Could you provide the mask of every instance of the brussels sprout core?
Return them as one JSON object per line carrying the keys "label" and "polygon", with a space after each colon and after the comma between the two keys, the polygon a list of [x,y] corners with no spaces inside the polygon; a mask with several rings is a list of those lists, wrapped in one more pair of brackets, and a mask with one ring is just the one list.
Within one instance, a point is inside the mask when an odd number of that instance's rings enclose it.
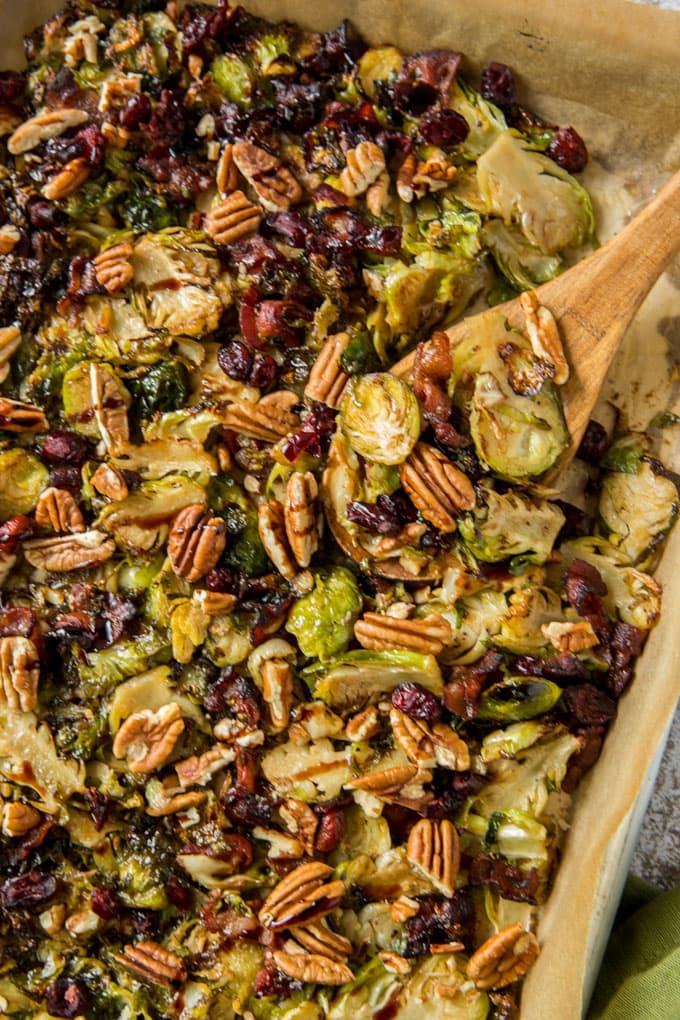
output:
{"label": "brussels sprout core", "polygon": [[388,465],[394,465],[403,462],[415,446],[422,428],[420,406],[412,389],[400,379],[388,373],[375,373],[350,380],[340,408],[342,427],[352,448],[367,460]]}

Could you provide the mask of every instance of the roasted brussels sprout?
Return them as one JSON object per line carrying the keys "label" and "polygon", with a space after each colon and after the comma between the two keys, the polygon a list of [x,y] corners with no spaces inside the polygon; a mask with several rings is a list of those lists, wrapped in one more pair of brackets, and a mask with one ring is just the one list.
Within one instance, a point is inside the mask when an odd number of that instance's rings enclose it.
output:
{"label": "roasted brussels sprout", "polygon": [[533,563],[544,563],[550,554],[557,536],[565,520],[563,512],[555,504],[511,490],[505,493],[501,493],[485,485],[483,495],[474,511],[460,517],[459,531],[467,547],[477,558],[486,562],[496,562],[513,557],[520,556]]}
{"label": "roasted brussels sprout", "polygon": [[395,376],[385,373],[375,373],[350,379],[340,407],[341,426],[352,449],[368,460],[387,465],[399,464],[409,455],[418,440],[422,427],[420,405],[412,389],[404,382]]}
{"label": "roasted brussels sprout", "polygon": [[3,521],[14,516],[31,512],[37,504],[40,493],[49,484],[49,474],[45,467],[30,452],[17,448],[11,448],[0,452],[0,517]]}
{"label": "roasted brussels sprout", "polygon": [[288,615],[286,629],[296,637],[303,653],[308,656],[326,660],[345,649],[353,633],[353,627],[364,603],[356,581],[351,571],[343,567],[335,567],[328,572],[315,574],[313,591],[298,600]]}
{"label": "roasted brussels sprout", "polygon": [[308,682],[314,685],[314,694],[338,710],[347,711],[360,708],[367,702],[389,692],[404,683],[416,683],[437,695],[441,694],[443,687],[441,672],[435,658],[430,655],[398,650],[380,652],[357,650],[335,658],[324,664],[313,664],[302,673]]}
{"label": "roasted brussels sprout", "polygon": [[503,681],[493,685],[481,694],[478,712],[478,718],[485,720],[504,720],[513,722],[531,719],[548,712],[557,704],[562,694],[561,688],[552,682],[542,678],[508,677]]}
{"label": "roasted brussels sprout", "polygon": [[659,543],[676,518],[680,501],[677,487],[673,481],[654,469],[654,464],[642,459],[638,464],[635,473],[619,472],[609,472],[604,475],[598,506],[599,512],[606,529],[609,542],[623,554],[630,563],[637,563]]}
{"label": "roasted brussels sprout", "polygon": [[158,412],[176,411],[181,408],[186,401],[189,389],[187,369],[178,359],[169,359],[152,365],[143,375],[131,379],[128,384],[133,398],[133,408],[140,417],[147,418]]}
{"label": "roasted brussels sprout", "polygon": [[499,269],[513,286],[521,290],[530,289],[555,277],[564,269],[564,260],[558,255],[545,253],[537,245],[531,244],[517,226],[505,223],[498,219],[490,219],[482,228],[482,240],[489,247]]}

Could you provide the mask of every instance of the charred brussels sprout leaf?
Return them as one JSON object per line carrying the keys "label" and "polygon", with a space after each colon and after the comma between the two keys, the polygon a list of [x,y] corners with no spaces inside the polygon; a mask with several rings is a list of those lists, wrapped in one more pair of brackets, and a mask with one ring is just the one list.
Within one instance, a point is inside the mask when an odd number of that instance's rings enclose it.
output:
{"label": "charred brussels sprout leaf", "polygon": [[362,597],[353,574],[345,567],[335,567],[329,573],[316,573],[314,589],[309,594],[298,600],[289,613],[286,629],[296,637],[303,653],[308,656],[324,660],[344,650],[352,636],[354,626],[362,607]]}
{"label": "charred brussels sprout leaf", "polygon": [[540,678],[509,677],[505,680],[492,686],[481,695],[477,717],[483,720],[504,720],[514,722],[530,719],[546,713],[555,707],[562,694],[561,688],[550,681]]}
{"label": "charred brussels sprout leaf", "polygon": [[368,460],[388,465],[398,464],[405,460],[416,444],[422,427],[420,405],[412,389],[400,379],[387,373],[375,373],[350,380],[341,404],[341,423],[351,448]]}
{"label": "charred brussels sprout leaf", "polygon": [[189,384],[187,370],[181,362],[173,359],[154,363],[142,376],[129,380],[128,386],[133,396],[133,408],[141,418],[148,418],[158,412],[172,411],[180,409],[187,399]]}
{"label": "charred brussels sprout leaf", "polygon": [[120,212],[127,226],[138,233],[158,231],[174,225],[178,223],[178,215],[172,203],[162,196],[153,191],[139,187],[133,187],[119,204]]}

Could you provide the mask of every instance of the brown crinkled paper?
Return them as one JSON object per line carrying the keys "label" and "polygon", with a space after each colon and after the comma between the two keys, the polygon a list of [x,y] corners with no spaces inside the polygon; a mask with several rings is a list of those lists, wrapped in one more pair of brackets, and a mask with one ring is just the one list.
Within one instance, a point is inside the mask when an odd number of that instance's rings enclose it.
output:
{"label": "brown crinkled paper", "polygon": [[[523,100],[563,125],[573,124],[586,139],[593,160],[583,178],[594,197],[600,240],[612,235],[680,164],[680,80],[676,61],[680,48],[680,12],[650,8],[619,0],[573,0],[567,5],[551,0],[453,2],[449,0],[319,0],[244,0],[247,8],[266,17],[294,19],[309,28],[330,29],[347,16],[371,44],[392,43],[410,52],[443,46],[461,50],[466,56],[465,70],[473,81],[483,63],[496,59],[513,65]],[[541,956],[525,982],[521,1020],[579,1020],[587,1004],[635,840],[680,685],[680,571],[680,531],[678,527],[669,541],[658,576],[664,587],[664,612],[640,659],[634,686],[623,699],[600,760],[579,789],[555,887],[540,923]],[[659,410],[680,410],[680,267],[676,264],[649,295],[614,365],[597,416],[612,414],[607,397],[626,410],[628,427],[643,428]],[[4,0],[0,67],[20,65],[21,36],[59,7],[58,0]],[[680,428],[664,429],[659,450],[667,465],[680,472]]]}

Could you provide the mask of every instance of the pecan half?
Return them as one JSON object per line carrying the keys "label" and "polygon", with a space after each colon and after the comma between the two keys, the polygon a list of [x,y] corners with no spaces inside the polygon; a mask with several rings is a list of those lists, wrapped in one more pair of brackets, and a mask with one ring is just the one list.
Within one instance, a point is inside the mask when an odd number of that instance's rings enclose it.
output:
{"label": "pecan half", "polygon": [[235,191],[238,185],[238,174],[233,155],[233,143],[227,143],[222,150],[217,163],[216,172],[216,185],[220,196],[225,197]]}
{"label": "pecan half", "polygon": [[326,884],[324,880],[331,875],[333,868],[318,861],[300,865],[279,882],[264,902],[258,916],[261,923],[268,927],[279,929],[321,918],[334,909],[345,893],[344,883],[338,880]]}
{"label": "pecan half", "polygon": [[396,922],[402,923],[417,915],[420,909],[420,905],[418,901],[406,896],[401,896],[392,903],[390,910],[392,919]]}
{"label": "pecan half", "polygon": [[291,953],[281,950],[273,952],[273,960],[278,970],[297,981],[337,986],[353,981],[354,974],[346,964],[332,960],[324,956],[305,953]]}
{"label": "pecan half", "polygon": [[2,812],[2,833],[9,837],[17,837],[22,836],[39,824],[42,818],[41,813],[31,806],[18,801],[5,803]]}
{"label": "pecan half", "polygon": [[267,829],[257,825],[252,831],[253,838],[269,843],[269,849],[266,856],[275,861],[285,861],[298,860],[304,856],[304,848],[300,840],[276,829]]}
{"label": "pecan half", "polygon": [[195,755],[176,763],[174,767],[180,785],[183,789],[193,785],[206,785],[216,774],[234,761],[235,753],[232,748],[221,745],[217,745],[200,755]]}
{"label": "pecan half", "polygon": [[352,944],[347,938],[331,930],[324,918],[301,926],[293,926],[288,930],[293,937],[308,953],[321,955],[333,960],[341,962],[347,959],[352,953]]}
{"label": "pecan half", "polygon": [[529,291],[521,293],[519,298],[525,319],[525,329],[530,341],[534,354],[545,359],[555,368],[554,381],[557,385],[565,384],[569,377],[569,368],[556,321],[549,309],[540,305],[535,292]]}
{"label": "pecan half", "polygon": [[438,766],[460,771],[468,770],[470,763],[470,755],[468,746],[455,732],[452,728],[440,721],[430,726],[423,720],[411,717],[395,708],[390,710],[390,720],[395,740],[413,763],[424,768]]}
{"label": "pecan half", "polygon": [[214,568],[226,546],[226,525],[223,519],[211,516],[201,504],[191,504],[178,513],[173,522],[168,539],[168,554],[175,574],[192,583],[198,580]]}
{"label": "pecan half", "polygon": [[30,540],[24,543],[23,550],[26,559],[32,566],[50,571],[69,571],[89,568],[106,561],[112,556],[115,550],[115,542],[101,531],[90,530],[81,533],[53,538]]}
{"label": "pecan half", "polygon": [[109,293],[115,293],[123,288],[132,280],[134,273],[130,258],[133,252],[132,244],[126,243],[120,243],[101,252],[94,259],[95,276],[98,283]]}
{"label": "pecan half", "polygon": [[0,327],[0,383],[5,381],[9,375],[10,367],[9,363],[11,358],[18,349],[21,343],[21,331],[14,326]]}
{"label": "pecan half", "polygon": [[262,217],[262,211],[258,206],[248,200],[241,190],[235,190],[211,209],[204,220],[204,229],[217,245],[227,245],[256,232]]}
{"label": "pecan half", "polygon": [[40,670],[40,662],[37,648],[31,639],[18,636],[0,638],[0,702],[14,710],[31,711],[37,707],[37,693]]}
{"label": "pecan half", "polygon": [[90,480],[93,488],[102,495],[112,500],[118,501],[126,498],[129,493],[128,485],[122,471],[109,464],[101,463]]}
{"label": "pecan half", "polygon": [[176,744],[184,729],[184,723],[179,706],[173,702],[160,707],[156,713],[149,709],[144,709],[129,716],[121,726],[116,735],[113,744],[113,753],[118,758],[127,758],[128,764],[132,772],[149,773],[164,764],[172,753]]}
{"label": "pecan half", "polygon": [[234,163],[256,192],[263,206],[267,211],[276,212],[288,210],[292,204],[299,202],[303,196],[302,188],[290,170],[281,164],[279,159],[264,149],[249,142],[239,141],[233,145],[232,155]]}
{"label": "pecan half", "polygon": [[384,153],[376,143],[369,141],[362,141],[354,148],[349,150],[346,155],[346,166],[340,175],[340,186],[343,193],[349,197],[355,197],[362,194],[379,178],[386,168]]}
{"label": "pecan half", "polygon": [[279,165],[279,158],[266,150],[250,142],[244,141],[239,141],[232,146],[232,159],[238,169],[248,181],[260,175],[274,171]]}
{"label": "pecan half", "polygon": [[21,238],[21,233],[13,224],[5,224],[0,229],[0,256],[8,254],[12,252]]}
{"label": "pecan half", "polygon": [[474,488],[465,474],[436,449],[424,443],[418,443],[410,455],[400,468],[400,478],[403,486],[414,504],[428,521],[445,533],[456,531],[456,516],[462,512],[473,509],[476,503]]}
{"label": "pecan half", "polygon": [[369,740],[379,734],[382,729],[382,724],[380,714],[375,705],[370,705],[365,709],[358,713],[348,720],[345,729],[345,733],[348,739],[354,742]]}
{"label": "pecan half", "polygon": [[364,648],[380,650],[401,648],[427,654],[438,655],[452,638],[452,629],[447,620],[439,614],[431,614],[424,618],[402,619],[381,613],[367,612],[354,626],[355,637]]}
{"label": "pecan half", "polygon": [[127,415],[127,406],[129,398],[118,378],[108,366],[98,364],[93,362],[90,367],[90,386],[92,403],[98,427],[107,450],[112,453],[118,453],[129,442],[129,427]]}
{"label": "pecan half", "polygon": [[279,810],[282,821],[288,830],[299,839],[307,855],[313,856],[316,848],[315,839],[319,821],[318,817],[309,805],[296,798],[289,798],[284,801]]}
{"label": "pecan half", "polygon": [[91,170],[89,165],[84,158],[78,157],[66,163],[60,171],[52,176],[42,188],[40,193],[49,200],[57,201],[65,198],[74,192],[89,178]]}
{"label": "pecan half", "polygon": [[288,724],[292,705],[293,685],[293,672],[289,663],[283,659],[270,658],[262,664],[263,699],[267,704],[272,727],[277,730],[285,728]]}
{"label": "pecan half", "polygon": [[6,431],[15,432],[26,432],[35,433],[47,431],[49,427],[46,417],[42,409],[30,404],[8,399],[0,396],[0,428]]}
{"label": "pecan half", "polygon": [[71,108],[59,108],[38,114],[26,121],[17,128],[8,140],[8,148],[11,154],[18,155],[29,151],[37,146],[42,142],[62,134],[66,131],[82,124],[89,119],[89,114],[83,110]]}
{"label": "pecan half", "polygon": [[284,521],[286,534],[291,551],[300,567],[305,568],[309,566],[313,554],[317,551],[319,542],[318,487],[312,472],[301,473],[296,471],[291,474],[287,484],[284,505]]}
{"label": "pecan half", "polygon": [[322,402],[331,407],[337,408],[349,377],[342,367],[341,358],[351,339],[349,333],[341,332],[328,338],[318,355],[311,370],[304,394],[308,398]]}
{"label": "pecan half", "polygon": [[375,217],[379,218],[388,206],[390,202],[390,178],[387,172],[383,172],[375,182],[367,189],[366,196],[366,204],[368,209]]}
{"label": "pecan half", "polygon": [[432,793],[424,789],[424,784],[432,780],[431,771],[412,766],[396,766],[388,769],[371,773],[348,782],[346,786],[350,789],[369,793],[378,798],[416,810],[430,801],[433,797]]}
{"label": "pecan half", "polygon": [[35,519],[37,524],[42,527],[58,533],[82,533],[85,529],[83,516],[72,494],[68,490],[51,487],[43,491],[38,501],[35,511]]}
{"label": "pecan half", "polygon": [[453,897],[456,880],[460,865],[460,849],[458,833],[453,823],[446,819],[437,820],[421,818],[410,832],[407,845],[407,858],[415,870],[429,879],[437,890],[447,897]]}
{"label": "pecan half", "polygon": [[541,625],[541,632],[560,653],[570,652],[574,653],[597,645],[599,641],[591,623],[587,621],[567,622],[556,621]]}
{"label": "pecan half", "polygon": [[258,529],[261,541],[265,551],[276,568],[285,579],[290,580],[297,574],[297,565],[288,541],[285,524],[285,513],[282,504],[276,500],[260,503],[258,510]]}
{"label": "pecan half", "polygon": [[274,443],[279,440],[298,427],[300,423],[299,417],[290,411],[268,403],[263,403],[254,404],[246,402],[234,402],[228,406],[222,417],[222,423],[225,427],[248,437]]}
{"label": "pecan half", "polygon": [[411,965],[408,960],[396,953],[391,951],[382,951],[377,954],[387,971],[391,973],[403,975],[409,973],[411,969]]}
{"label": "pecan half", "polygon": [[499,988],[510,984],[526,973],[535,961],[539,953],[538,943],[533,933],[526,931],[519,922],[508,926],[485,941],[470,958],[467,967],[467,974],[479,989]]}
{"label": "pecan half", "polygon": [[144,979],[165,987],[182,982],[186,976],[186,971],[184,963],[180,957],[151,940],[145,940],[132,945],[126,945],[122,954],[114,954],[114,958],[121,964],[136,973]]}

